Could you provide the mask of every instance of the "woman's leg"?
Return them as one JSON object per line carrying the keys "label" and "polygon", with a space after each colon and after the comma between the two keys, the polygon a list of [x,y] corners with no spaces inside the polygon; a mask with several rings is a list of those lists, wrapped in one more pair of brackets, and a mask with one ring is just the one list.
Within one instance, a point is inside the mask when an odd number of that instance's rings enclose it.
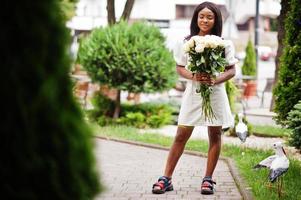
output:
{"label": "woman's leg", "polygon": [[163,177],[159,178],[158,182],[153,185],[153,187],[152,192],[158,194],[162,194],[166,191],[168,191],[173,190],[173,186],[171,184],[171,178],[174,171],[176,165],[184,150],[186,143],[191,135],[194,127],[190,126],[178,126],[176,136],[169,152],[168,158],[167,159],[165,168],[164,177],[162,180],[159,179]]}
{"label": "woman's leg", "polygon": [[165,168],[164,176],[171,177],[173,173],[177,163],[183,152],[185,147],[186,143],[190,137],[194,128],[193,126],[178,126],[177,131],[177,133],[173,143],[169,152]]}
{"label": "woman's leg", "polygon": [[205,171],[205,176],[213,177],[212,176],[212,175],[214,171],[220,154],[221,146],[221,141],[222,127],[220,126],[209,126],[208,128],[209,146],[208,155],[206,173]]}

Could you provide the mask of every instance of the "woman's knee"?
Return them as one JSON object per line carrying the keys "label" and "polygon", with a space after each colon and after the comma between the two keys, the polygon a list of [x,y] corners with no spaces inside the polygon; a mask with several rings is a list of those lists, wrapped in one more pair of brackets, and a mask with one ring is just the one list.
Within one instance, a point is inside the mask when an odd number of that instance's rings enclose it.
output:
{"label": "woman's knee", "polygon": [[218,126],[209,126],[208,128],[208,132],[211,134],[220,135],[222,134],[222,127]]}
{"label": "woman's knee", "polygon": [[175,139],[175,142],[180,143],[185,143],[189,138],[190,137],[193,130],[193,127],[183,126],[179,126],[177,132]]}
{"label": "woman's knee", "polygon": [[208,127],[209,138],[217,140],[220,140],[221,138],[222,132],[222,128],[220,127]]}

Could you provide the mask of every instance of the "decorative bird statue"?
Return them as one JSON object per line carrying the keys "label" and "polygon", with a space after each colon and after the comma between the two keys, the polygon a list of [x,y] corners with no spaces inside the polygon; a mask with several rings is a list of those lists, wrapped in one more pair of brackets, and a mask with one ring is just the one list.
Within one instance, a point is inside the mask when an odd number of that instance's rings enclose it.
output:
{"label": "decorative bird statue", "polygon": [[235,132],[236,134],[242,142],[245,142],[248,134],[248,129],[247,125],[243,122],[242,117],[243,119],[243,114],[241,113],[238,114],[239,120],[239,121],[237,125],[235,127]]}
{"label": "decorative bird statue", "polygon": [[[273,144],[273,148],[274,148],[276,154],[268,157],[260,162],[256,165],[255,164],[254,169],[267,168],[271,169],[270,170],[269,176],[268,178],[271,183],[275,182],[277,179],[277,183],[278,195],[280,197],[282,192],[283,174],[286,173],[289,167],[289,161],[286,155],[286,153],[281,142],[277,142]],[[280,182],[279,180],[278,178],[280,178]]]}
{"label": "decorative bird statue", "polygon": [[279,177],[287,171],[289,167],[289,161],[286,155],[286,153],[283,147],[281,142],[278,142],[273,144],[274,147],[276,152],[276,157],[272,162],[270,168],[269,180],[272,182],[273,182]]}

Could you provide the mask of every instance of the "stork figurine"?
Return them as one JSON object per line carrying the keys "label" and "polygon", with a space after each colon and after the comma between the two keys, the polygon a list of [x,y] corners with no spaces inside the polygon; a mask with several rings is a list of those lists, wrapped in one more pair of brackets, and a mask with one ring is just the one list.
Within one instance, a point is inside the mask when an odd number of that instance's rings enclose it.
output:
{"label": "stork figurine", "polygon": [[274,183],[277,179],[277,185],[278,197],[280,198],[282,193],[283,181],[283,177],[282,175],[286,173],[289,167],[289,161],[286,155],[286,153],[281,142],[277,142],[273,144],[273,148],[274,148],[276,154],[268,157],[260,162],[256,165],[255,164],[254,169],[267,168],[271,169],[270,170],[269,176],[268,178],[271,183]]}
{"label": "stork figurine", "polygon": [[243,122],[243,114],[241,113],[238,114],[239,120],[239,121],[237,125],[235,127],[235,132],[239,139],[244,143],[246,140],[248,133],[248,129],[247,125]]}

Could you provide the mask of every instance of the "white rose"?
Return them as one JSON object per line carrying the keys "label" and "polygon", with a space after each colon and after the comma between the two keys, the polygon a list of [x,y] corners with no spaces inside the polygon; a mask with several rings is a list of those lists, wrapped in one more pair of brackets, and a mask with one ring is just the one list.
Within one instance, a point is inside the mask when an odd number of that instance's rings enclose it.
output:
{"label": "white rose", "polygon": [[194,40],[197,46],[199,44],[204,44],[205,40],[204,42],[204,37],[200,36],[194,36]]}
{"label": "white rose", "polygon": [[209,39],[205,41],[204,45],[206,48],[210,48],[211,46],[211,41]]}
{"label": "white rose", "polygon": [[195,43],[194,40],[190,39],[188,42],[190,48],[194,47]]}
{"label": "white rose", "polygon": [[212,40],[210,44],[211,49],[212,48],[216,48],[218,44],[215,40]]}
{"label": "white rose", "polygon": [[219,45],[217,46],[226,47],[228,43],[226,40],[222,40],[219,44]]}
{"label": "white rose", "polygon": [[188,53],[190,51],[190,47],[188,42],[186,42],[183,46],[183,48],[184,52]]}
{"label": "white rose", "polygon": [[195,51],[198,53],[200,53],[204,51],[205,46],[201,44],[200,44],[195,47]]}

